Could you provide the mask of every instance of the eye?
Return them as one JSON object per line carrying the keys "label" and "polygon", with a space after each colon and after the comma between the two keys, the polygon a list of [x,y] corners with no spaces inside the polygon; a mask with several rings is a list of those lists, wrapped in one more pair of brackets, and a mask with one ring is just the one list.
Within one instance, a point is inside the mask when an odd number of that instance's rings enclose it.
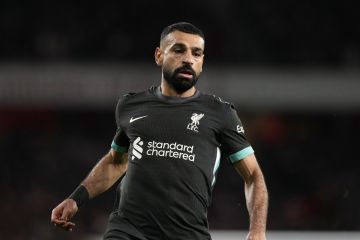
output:
{"label": "eye", "polygon": [[196,57],[201,57],[202,55],[202,53],[200,52],[195,52],[192,54]]}
{"label": "eye", "polygon": [[175,48],[174,47],[173,52],[178,53],[182,53],[183,51],[183,49],[179,48]]}

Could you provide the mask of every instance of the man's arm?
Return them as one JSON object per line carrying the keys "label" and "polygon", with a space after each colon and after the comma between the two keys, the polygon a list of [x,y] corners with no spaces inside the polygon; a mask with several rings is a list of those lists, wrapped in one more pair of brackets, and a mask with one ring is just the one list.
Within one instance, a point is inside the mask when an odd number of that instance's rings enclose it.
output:
{"label": "man's arm", "polygon": [[[104,192],[110,188],[125,172],[127,168],[127,153],[121,153],[114,151],[112,148],[95,166],[88,175],[82,182],[80,187],[84,193],[85,190],[86,196],[88,193],[88,199],[94,198],[96,196]],[[52,210],[51,220],[55,225],[67,230],[72,231],[75,224],[69,220],[75,215],[79,207],[74,199],[67,198],[55,208]]]}
{"label": "man's arm", "polygon": [[111,149],[95,166],[81,184],[86,188],[89,194],[90,199],[104,192],[110,188],[125,172],[127,168],[127,153],[119,153]]}
{"label": "man's arm", "polygon": [[250,222],[249,233],[247,237],[248,240],[265,240],[266,238],[265,234],[266,228],[267,213],[268,207],[268,194],[267,189],[263,175],[254,154],[252,154],[235,163],[234,166],[238,173],[241,175],[245,182],[245,195],[246,199],[247,207],[250,217]]}

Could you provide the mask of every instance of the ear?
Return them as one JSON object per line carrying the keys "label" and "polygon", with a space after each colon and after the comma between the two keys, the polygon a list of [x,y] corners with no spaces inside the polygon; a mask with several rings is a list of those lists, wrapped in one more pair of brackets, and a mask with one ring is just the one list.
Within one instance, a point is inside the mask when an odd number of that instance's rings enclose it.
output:
{"label": "ear", "polygon": [[158,66],[162,66],[163,62],[163,57],[161,49],[158,47],[157,47],[155,51],[154,58],[155,56],[155,61]]}

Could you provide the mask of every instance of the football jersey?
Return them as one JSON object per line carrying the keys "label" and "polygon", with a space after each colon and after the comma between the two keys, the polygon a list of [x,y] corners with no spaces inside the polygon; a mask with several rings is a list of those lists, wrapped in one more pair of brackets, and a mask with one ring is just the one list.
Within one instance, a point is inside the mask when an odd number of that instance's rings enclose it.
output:
{"label": "football jersey", "polygon": [[[211,193],[216,181],[216,176],[220,163],[220,159],[226,157],[233,163],[238,161],[253,153],[253,149],[246,139],[243,127],[233,105],[213,95],[204,94],[197,90],[193,96],[185,98],[162,96],[160,87],[152,87],[148,90],[143,92],[125,95],[119,100],[116,110],[117,131],[112,143],[112,148],[119,152],[128,152],[128,168],[126,174],[120,185],[120,197],[116,216],[120,222],[119,227],[121,231],[127,231],[135,236],[133,228],[140,232],[146,239],[153,240],[165,239],[178,240],[190,239],[195,240],[211,239],[208,228],[207,211],[211,201]],[[124,222],[131,224],[130,230],[123,228]]]}

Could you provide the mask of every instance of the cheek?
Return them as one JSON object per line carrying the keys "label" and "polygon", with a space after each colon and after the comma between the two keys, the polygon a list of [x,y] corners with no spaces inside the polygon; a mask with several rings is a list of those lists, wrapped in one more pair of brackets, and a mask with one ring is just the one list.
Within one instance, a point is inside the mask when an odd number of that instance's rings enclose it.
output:
{"label": "cheek", "polygon": [[166,73],[172,74],[173,70],[174,72],[172,65],[173,65],[172,63],[168,61],[164,61],[162,67],[163,71],[168,72]]}
{"label": "cheek", "polygon": [[163,65],[164,66],[168,69],[172,69],[176,68],[176,60],[174,59],[167,59],[165,60],[164,58]]}
{"label": "cheek", "polygon": [[201,63],[197,64],[194,66],[193,67],[196,73],[198,74],[202,72],[202,63],[200,64]]}

